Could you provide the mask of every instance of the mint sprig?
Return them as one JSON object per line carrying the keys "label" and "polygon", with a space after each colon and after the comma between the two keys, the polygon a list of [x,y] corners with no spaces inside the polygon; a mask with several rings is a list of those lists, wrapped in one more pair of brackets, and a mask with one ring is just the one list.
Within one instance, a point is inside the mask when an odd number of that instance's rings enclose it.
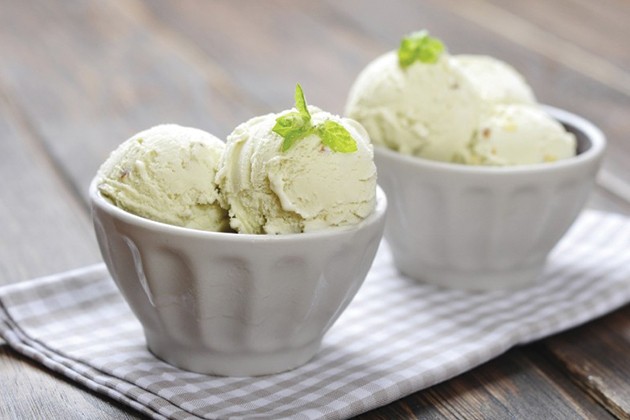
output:
{"label": "mint sprig", "polygon": [[298,141],[309,135],[312,131],[312,126],[310,123],[310,117],[306,119],[298,113],[292,112],[276,119],[276,123],[272,130],[274,132],[284,138],[282,145],[282,152],[286,151]]}
{"label": "mint sprig", "polygon": [[297,111],[290,112],[276,118],[276,123],[271,130],[283,138],[283,142],[281,146],[282,153],[288,151],[295,143],[311,134],[315,134],[319,136],[323,144],[333,151],[343,153],[351,153],[357,150],[356,142],[347,130],[340,124],[334,121],[328,120],[316,126],[313,126],[301,85],[297,84],[295,94],[295,102]]}
{"label": "mint sprig", "polygon": [[291,112],[277,118],[272,131],[280,135],[284,140],[282,146],[282,152],[288,151],[293,144],[309,135],[313,129],[311,122],[311,116],[307,108],[307,106],[301,86],[298,84],[296,87],[295,100],[297,111]]}
{"label": "mint sprig", "polygon": [[402,39],[398,51],[399,64],[403,69],[408,67],[417,61],[427,64],[436,63],[445,49],[444,45],[438,38],[430,37],[427,31],[420,31],[413,33]]}

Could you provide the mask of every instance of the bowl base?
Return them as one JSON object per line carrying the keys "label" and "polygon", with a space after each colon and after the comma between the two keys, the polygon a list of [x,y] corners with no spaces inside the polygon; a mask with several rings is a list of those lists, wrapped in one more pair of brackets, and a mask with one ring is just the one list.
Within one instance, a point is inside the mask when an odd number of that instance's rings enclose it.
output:
{"label": "bowl base", "polygon": [[418,281],[443,287],[482,291],[487,290],[510,290],[522,288],[536,284],[540,277],[544,263],[524,267],[493,271],[477,271],[455,270],[450,268],[422,266],[422,268],[414,267],[410,268],[406,267],[402,264],[396,263],[398,270],[404,275]]}
{"label": "bowl base", "polygon": [[266,352],[258,352],[254,351],[237,353],[228,351],[222,352],[210,349],[194,349],[163,340],[145,331],[148,348],[154,355],[167,363],[179,368],[197,373],[220,376],[259,376],[278,373],[294,369],[304,364],[314,357],[321,345],[321,341],[310,343],[302,347]]}

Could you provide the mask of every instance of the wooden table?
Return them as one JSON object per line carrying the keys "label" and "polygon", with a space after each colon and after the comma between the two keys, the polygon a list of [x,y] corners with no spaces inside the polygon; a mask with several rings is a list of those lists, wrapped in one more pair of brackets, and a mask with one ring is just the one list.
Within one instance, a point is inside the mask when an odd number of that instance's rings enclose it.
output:
{"label": "wooden table", "polygon": [[[239,123],[256,115],[291,107],[294,84],[300,81],[311,103],[340,114],[354,76],[374,57],[397,46],[401,35],[426,27],[444,40],[452,53],[488,53],[512,63],[527,77],[541,102],[567,109],[593,120],[607,135],[611,146],[589,207],[630,214],[630,3],[622,0],[486,1],[465,0],[327,1],[176,1],[1,0],[0,9],[0,174],[3,181],[0,202],[0,284],[8,284],[101,261],[93,234],[86,197],[87,186],[99,165],[116,145],[135,132],[158,123],[173,122],[203,128],[223,138]],[[519,347],[465,374],[359,417],[363,418],[593,418],[630,417],[630,305],[607,316],[530,345]],[[138,418],[140,414],[65,380],[0,344],[0,418],[75,419]]]}

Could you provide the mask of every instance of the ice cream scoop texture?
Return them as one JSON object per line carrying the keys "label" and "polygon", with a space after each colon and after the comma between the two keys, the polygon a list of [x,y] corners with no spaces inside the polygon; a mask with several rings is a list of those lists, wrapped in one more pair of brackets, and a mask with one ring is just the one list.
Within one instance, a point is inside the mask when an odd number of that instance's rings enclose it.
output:
{"label": "ice cream scoop texture", "polygon": [[307,232],[350,227],[359,223],[373,212],[376,202],[376,169],[373,159],[373,150],[366,131],[355,121],[330,114],[307,104],[299,84],[296,89],[296,108],[277,113],[255,117],[237,127],[229,136],[226,144],[204,131],[172,124],[160,125],[136,134],[120,145],[103,164],[96,175],[99,193],[121,209],[145,218],[178,226],[214,231],[232,231],[249,234],[281,234]]}
{"label": "ice cream scoop texture", "polygon": [[[222,204],[229,209],[231,227],[239,233],[257,233],[278,234],[307,232],[346,227],[357,224],[372,212],[375,204],[376,184],[376,168],[373,161],[373,152],[368,135],[362,127],[354,121],[327,113],[310,105],[306,110],[309,115],[309,125],[322,129],[310,129],[288,148],[282,147],[286,139],[274,129],[278,122],[301,110],[295,109],[253,118],[237,127],[228,137],[226,147],[217,177],[217,182],[221,190]],[[352,139],[353,151],[336,151],[325,140],[326,126],[345,131]]]}
{"label": "ice cream scoop texture", "polygon": [[225,146],[223,142],[209,133],[198,129],[171,124],[163,124],[143,131],[133,136],[119,146],[100,167],[97,175],[98,188],[101,194],[119,207],[136,215],[164,223],[190,228],[215,231],[226,231],[229,227],[227,212],[220,205],[218,188],[214,181],[220,159]]}
{"label": "ice cream scoop texture", "polygon": [[350,91],[346,105],[345,114],[361,123],[365,127],[374,143],[403,153],[433,160],[463,164],[500,166],[545,163],[576,155],[576,142],[573,134],[567,132],[538,106],[532,90],[523,77],[510,65],[492,57],[480,55],[450,55],[446,50],[435,47],[440,44],[423,31],[404,38],[398,51],[391,51],[374,60],[359,74]]}

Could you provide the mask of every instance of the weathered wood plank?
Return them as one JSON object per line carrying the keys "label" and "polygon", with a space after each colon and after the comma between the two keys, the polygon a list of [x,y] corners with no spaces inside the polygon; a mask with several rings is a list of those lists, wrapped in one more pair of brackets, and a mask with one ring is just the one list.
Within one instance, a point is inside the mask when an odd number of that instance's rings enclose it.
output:
{"label": "weathered wood plank", "polygon": [[0,179],[5,180],[0,205],[0,219],[2,226],[2,239],[0,243],[0,285],[79,267],[100,261],[100,255],[93,237],[92,228],[85,205],[74,196],[65,181],[57,172],[38,139],[23,120],[19,111],[2,96],[0,85],[0,154],[2,161],[0,168]]}
{"label": "weathered wood plank", "polygon": [[243,105],[240,91],[228,83],[219,67],[209,59],[199,60],[194,50],[161,33],[158,28],[154,28],[133,1],[108,3],[76,0],[59,2],[35,1],[4,4],[0,19],[0,55],[4,64],[0,67],[0,82],[15,103],[24,113],[24,117],[47,145],[52,156],[67,172],[68,176],[84,198],[90,181],[99,165],[115,146],[136,132],[159,123],[173,122],[205,129],[223,138],[241,121],[254,115],[255,104]]}
{"label": "weathered wood plank", "polygon": [[612,414],[620,418],[630,418],[630,387],[627,379],[630,375],[630,360],[628,353],[630,346],[630,306],[627,306],[603,318],[589,323],[583,326],[545,340],[542,344],[557,363],[562,364],[569,373],[573,381],[590,395],[610,410]]}
{"label": "weathered wood plank", "polygon": [[35,364],[26,358],[15,353],[5,346],[0,346],[0,375],[3,385],[0,389],[0,419],[57,419],[74,420],[97,419],[137,419],[144,418],[140,414],[129,408],[82,387],[70,381]]}
{"label": "weathered wood plank", "polygon": [[[581,418],[600,419],[613,418],[604,409],[592,400],[583,398],[581,391],[541,356],[525,347],[511,350],[507,353],[465,374],[407,397],[398,403],[383,407],[358,418],[412,418],[431,419],[454,418],[476,419],[499,418],[526,419],[551,418]],[[536,389],[536,394],[531,394],[528,390]]]}
{"label": "weathered wood plank", "polygon": [[627,201],[612,193],[600,187],[596,187],[591,195],[586,207],[598,210],[623,214],[630,215],[630,207]]}
{"label": "weathered wood plank", "polygon": [[231,76],[253,96],[269,105],[269,112],[292,107],[292,92],[296,82],[301,83],[309,102],[331,112],[342,113],[344,101],[351,83],[356,75],[355,69],[359,68],[365,60],[367,50],[370,57],[378,51],[374,42],[337,20],[344,17],[337,14],[324,15],[318,2],[279,0],[261,2],[253,0],[240,1],[236,8],[230,0],[207,2],[192,0],[174,2],[159,0],[144,3],[146,7],[157,19],[193,44],[213,60],[219,61],[229,72]]}
{"label": "weathered wood plank", "polygon": [[[500,0],[490,0],[491,3],[509,13],[513,14],[546,31],[551,31],[566,42],[577,45],[585,51],[617,67],[617,71],[627,71],[630,67],[630,54],[624,42],[629,37],[630,4],[622,0],[609,0],[594,2],[586,0],[556,0],[552,1],[538,0],[523,2]],[[623,89],[630,89],[629,85]]]}
{"label": "weathered wood plank", "polygon": [[[0,203],[0,224],[2,228],[2,239],[0,243],[0,285],[7,284],[99,262],[100,257],[94,240],[86,206],[80,201],[49,159],[39,140],[23,119],[20,111],[7,101],[0,85],[0,179],[5,180]],[[76,419],[133,418],[132,410],[125,409],[109,400],[86,391],[42,369],[13,351],[0,341],[0,418],[13,419],[57,418]]]}

